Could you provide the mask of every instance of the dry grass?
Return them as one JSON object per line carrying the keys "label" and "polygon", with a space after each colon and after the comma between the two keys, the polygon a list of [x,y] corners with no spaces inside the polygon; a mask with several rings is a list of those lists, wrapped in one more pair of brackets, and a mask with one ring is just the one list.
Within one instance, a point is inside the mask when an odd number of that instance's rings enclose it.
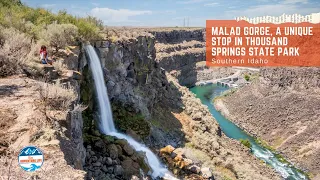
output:
{"label": "dry grass", "polygon": [[15,179],[12,177],[13,175],[12,169],[14,168],[13,166],[13,161],[16,159],[11,157],[18,153],[11,150],[6,151],[6,152],[4,156],[0,156],[0,174],[3,179],[4,177],[8,180]]}
{"label": "dry grass", "polygon": [[179,51],[170,52],[170,53],[163,52],[157,53],[157,55],[156,59],[160,61],[164,58],[176,56],[183,56],[189,54],[205,54],[205,48],[192,48],[188,49]]}
{"label": "dry grass", "polygon": [[63,87],[61,83],[58,81],[54,84],[50,84],[44,83],[40,88],[40,97],[45,105],[45,107],[50,109],[57,110],[67,111],[70,110],[70,107],[72,103],[77,97],[73,88],[69,87]]}
{"label": "dry grass", "polygon": [[130,39],[135,39],[140,36],[143,36],[152,37],[154,36],[147,31],[148,30],[133,28],[128,28],[124,27],[122,28],[105,28],[104,32],[102,33],[106,40],[110,40],[111,42],[122,41],[126,41]]}
{"label": "dry grass", "polygon": [[152,33],[157,32],[167,32],[176,30],[191,31],[204,29],[205,28],[195,27],[149,27],[151,28],[145,27],[106,27],[102,33],[102,36],[108,40],[112,41],[113,42],[120,41],[124,41],[130,39],[135,39],[140,36],[142,36],[153,37]]}
{"label": "dry grass", "polygon": [[201,42],[193,40],[194,41],[185,41],[181,43],[177,44],[171,44],[157,43],[155,46],[157,53],[163,52],[168,53],[176,51],[185,50],[189,49],[190,48],[204,48],[205,46],[205,42]]}
{"label": "dry grass", "polygon": [[55,71],[56,69],[61,76],[61,74],[62,72],[68,69],[66,65],[64,64],[63,60],[59,60],[53,63],[53,64]]}

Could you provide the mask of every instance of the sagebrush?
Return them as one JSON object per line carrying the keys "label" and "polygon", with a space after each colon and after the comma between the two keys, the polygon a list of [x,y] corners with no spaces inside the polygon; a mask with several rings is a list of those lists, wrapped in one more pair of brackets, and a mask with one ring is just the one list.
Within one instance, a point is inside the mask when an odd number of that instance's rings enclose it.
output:
{"label": "sagebrush", "polygon": [[24,65],[27,60],[26,57],[30,51],[31,47],[31,42],[29,38],[24,34],[13,28],[0,28],[2,29],[0,33],[0,77],[3,77],[15,74],[15,73],[19,72]]}
{"label": "sagebrush", "polygon": [[45,83],[40,87],[40,98],[48,109],[66,111],[70,110],[72,102],[77,98],[76,94],[73,88],[69,87],[64,87],[58,80],[55,84],[51,84]]}
{"label": "sagebrush", "polygon": [[51,24],[47,26],[46,29],[43,29],[40,35],[41,39],[43,39],[47,42],[57,51],[59,50],[57,49],[61,49],[68,45],[73,44],[78,37],[78,29],[75,25],[69,24]]}

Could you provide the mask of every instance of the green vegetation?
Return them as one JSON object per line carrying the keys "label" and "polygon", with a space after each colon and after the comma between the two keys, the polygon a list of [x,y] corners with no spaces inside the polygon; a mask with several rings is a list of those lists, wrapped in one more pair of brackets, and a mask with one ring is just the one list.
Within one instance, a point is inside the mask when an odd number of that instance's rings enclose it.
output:
{"label": "green vegetation", "polygon": [[191,148],[195,148],[195,145],[191,142],[187,142],[186,144],[185,142],[185,147]]}
{"label": "green vegetation", "polygon": [[259,138],[255,138],[255,142],[256,142],[267,149],[271,151],[275,152],[275,148],[271,146],[266,142]]}
{"label": "green vegetation", "polygon": [[152,119],[151,122],[151,124],[155,126],[156,127],[162,128],[161,127],[161,123],[158,121],[154,119]]}
{"label": "green vegetation", "polygon": [[240,139],[240,143],[244,145],[245,146],[250,149],[252,146],[249,140],[247,139]]}
{"label": "green vegetation", "polygon": [[27,6],[22,4],[20,0],[2,0],[0,3],[0,25],[7,28],[12,27],[22,32],[27,34],[31,39],[35,40],[39,40],[42,29],[47,29],[50,24],[70,24],[74,25],[78,28],[79,34],[81,39],[90,40],[99,37],[99,31],[103,28],[102,21],[90,16],[83,18],[76,17],[69,14],[64,10],[60,11],[56,14],[53,13],[43,8],[31,8]]}
{"label": "green vegetation", "polygon": [[150,133],[150,125],[144,118],[141,114],[137,114],[133,112],[129,111],[122,107],[118,105],[113,104],[112,107],[113,114],[116,127],[120,130],[120,131],[125,132],[130,129],[131,130],[133,131],[142,138],[143,138],[147,137]]}
{"label": "green vegetation", "polygon": [[227,90],[223,92],[220,96],[216,96],[212,101],[212,102],[216,101],[216,100],[221,98],[226,97],[236,92],[237,90],[237,88],[234,88]]}
{"label": "green vegetation", "polygon": [[314,177],[314,175],[310,172],[305,172],[299,169],[295,168],[299,173],[303,174],[309,179],[313,179]]}
{"label": "green vegetation", "polygon": [[[256,142],[265,148],[273,152],[276,152],[275,148],[271,146],[266,142],[262,140],[259,138],[255,138],[255,142]],[[293,165],[289,162],[280,154],[275,153],[275,157],[281,162],[290,166],[291,165]],[[310,178],[311,180],[312,174],[310,174],[299,169],[295,168],[293,169],[295,169],[302,174],[304,174],[309,180]]]}
{"label": "green vegetation", "polygon": [[244,77],[245,80],[248,81],[250,80],[250,76],[247,74],[245,74]]}
{"label": "green vegetation", "polygon": [[258,79],[260,75],[259,73],[251,73],[247,74],[244,74],[244,79],[247,81],[254,81]]}
{"label": "green vegetation", "polygon": [[[28,69],[29,74],[41,74],[38,67],[39,61],[39,50],[42,45],[46,45],[50,56],[57,54],[59,49],[64,49],[68,46],[77,46],[79,41],[89,41],[100,37],[100,31],[103,28],[102,21],[90,16],[81,18],[70,15],[65,11],[61,11],[56,14],[42,8],[32,8],[22,4],[20,0],[1,0],[0,5],[0,77],[9,76],[20,72],[24,70]],[[62,68],[65,66],[58,66]]]}
{"label": "green vegetation", "polygon": [[275,156],[279,161],[283,163],[290,164],[281,154],[275,154]]}

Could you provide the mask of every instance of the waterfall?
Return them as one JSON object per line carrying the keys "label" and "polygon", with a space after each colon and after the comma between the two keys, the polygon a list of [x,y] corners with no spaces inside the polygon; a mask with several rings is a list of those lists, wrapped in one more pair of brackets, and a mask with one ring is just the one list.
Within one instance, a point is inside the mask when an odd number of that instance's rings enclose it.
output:
{"label": "waterfall", "polygon": [[126,139],[131,146],[137,151],[143,151],[146,155],[147,161],[152,170],[151,176],[154,178],[161,177],[170,179],[175,179],[170,173],[160,162],[155,154],[149,149],[144,145],[139,143],[129,136],[119,133],[115,128],[113,120],[112,113],[105,83],[101,65],[99,57],[94,49],[91,45],[87,45],[85,48],[90,60],[90,65],[93,76],[97,94],[99,105],[99,110],[100,118],[99,125],[100,131],[104,134],[114,136],[120,139]]}

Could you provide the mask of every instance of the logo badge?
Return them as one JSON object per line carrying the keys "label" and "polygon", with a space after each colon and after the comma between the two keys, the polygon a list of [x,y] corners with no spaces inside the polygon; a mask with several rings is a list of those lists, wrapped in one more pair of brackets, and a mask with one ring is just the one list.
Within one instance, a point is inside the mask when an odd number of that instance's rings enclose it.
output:
{"label": "logo badge", "polygon": [[21,150],[19,155],[18,158],[18,162],[22,169],[29,172],[33,172],[40,168],[42,165],[44,161],[44,159],[42,151],[38,148],[34,146],[29,146],[25,147]]}

